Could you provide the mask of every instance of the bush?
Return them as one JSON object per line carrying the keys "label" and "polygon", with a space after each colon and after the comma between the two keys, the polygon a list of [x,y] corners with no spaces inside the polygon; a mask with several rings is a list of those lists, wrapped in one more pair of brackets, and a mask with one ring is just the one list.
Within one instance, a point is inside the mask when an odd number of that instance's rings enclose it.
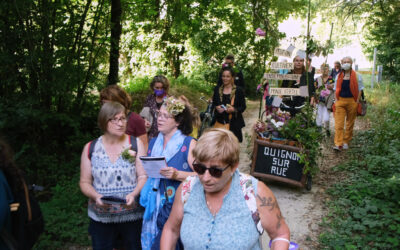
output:
{"label": "bush", "polygon": [[87,203],[88,199],[81,193],[78,183],[79,183],[79,174],[75,174],[72,178],[60,180],[58,184],[51,189],[53,199],[47,202],[41,203],[42,212],[45,219],[45,233],[40,238],[38,242],[35,246],[35,249],[57,249],[66,248],[70,245],[75,245],[86,246],[90,245],[88,234],[88,229],[89,219],[87,213]]}
{"label": "bush", "polygon": [[[340,166],[336,167],[335,171],[347,173],[348,178],[334,185],[328,192],[332,197],[329,207],[329,214],[324,221],[325,232],[320,235],[321,244],[325,247],[331,249],[392,249],[400,246],[400,241],[398,237],[400,233],[400,212],[399,208],[400,192],[400,175],[399,160],[400,142],[399,138],[400,132],[399,112],[400,102],[400,86],[388,85],[384,88],[368,92],[375,98],[369,98],[375,105],[370,108],[368,116],[374,124],[371,130],[360,133],[354,139],[353,144],[358,146],[349,152],[352,160]],[[389,93],[389,99],[382,98],[384,93]]]}

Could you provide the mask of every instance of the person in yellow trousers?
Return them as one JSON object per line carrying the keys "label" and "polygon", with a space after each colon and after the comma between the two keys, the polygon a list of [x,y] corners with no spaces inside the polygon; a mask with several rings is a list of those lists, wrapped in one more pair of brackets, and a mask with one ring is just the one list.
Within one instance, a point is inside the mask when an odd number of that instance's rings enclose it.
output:
{"label": "person in yellow trousers", "polygon": [[352,138],[354,125],[357,114],[358,105],[361,95],[361,90],[364,88],[361,76],[356,73],[352,68],[353,61],[351,57],[344,57],[342,60],[342,71],[338,75],[336,79],[335,90],[335,111],[334,115],[335,121],[335,130],[334,145],[333,149],[339,151],[343,149],[348,149],[348,145]]}

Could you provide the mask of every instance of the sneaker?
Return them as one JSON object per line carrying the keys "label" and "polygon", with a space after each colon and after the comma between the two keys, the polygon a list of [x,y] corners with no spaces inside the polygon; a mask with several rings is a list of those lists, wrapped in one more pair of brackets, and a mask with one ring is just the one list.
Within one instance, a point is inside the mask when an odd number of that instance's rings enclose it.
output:
{"label": "sneaker", "polygon": [[343,149],[345,150],[349,149],[349,148],[348,144],[344,143],[346,144],[343,144]]}
{"label": "sneaker", "polygon": [[342,150],[342,146],[335,146],[337,145],[333,146],[333,149],[337,151],[341,151]]}

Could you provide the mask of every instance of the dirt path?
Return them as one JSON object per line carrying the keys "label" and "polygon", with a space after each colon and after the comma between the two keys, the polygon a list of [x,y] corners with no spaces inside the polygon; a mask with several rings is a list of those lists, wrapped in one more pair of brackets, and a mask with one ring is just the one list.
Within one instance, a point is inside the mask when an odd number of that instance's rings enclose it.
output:
{"label": "dirt path", "polygon": [[[304,188],[293,187],[287,184],[267,181],[265,182],[273,192],[277,199],[283,215],[291,231],[291,241],[297,243],[302,250],[311,249],[318,249],[318,237],[320,233],[319,225],[325,212],[323,205],[324,200],[329,198],[325,194],[325,190],[339,177],[332,174],[331,168],[346,159],[345,152],[337,153],[332,150],[333,140],[333,136],[329,137],[321,143],[322,149],[322,155],[319,161],[320,171],[314,179],[311,191],[308,191]],[[251,163],[252,144],[251,140],[252,132],[252,126],[258,118],[259,109],[259,103],[255,101],[249,101],[247,110],[243,113],[246,124],[243,132],[247,139],[241,145],[240,164],[239,168],[241,172],[250,173]],[[368,126],[365,121],[357,118],[354,130],[361,130]],[[269,239],[268,235],[264,233],[261,238],[263,249],[269,249],[268,245]],[[331,131],[333,131],[334,120],[331,115]]]}

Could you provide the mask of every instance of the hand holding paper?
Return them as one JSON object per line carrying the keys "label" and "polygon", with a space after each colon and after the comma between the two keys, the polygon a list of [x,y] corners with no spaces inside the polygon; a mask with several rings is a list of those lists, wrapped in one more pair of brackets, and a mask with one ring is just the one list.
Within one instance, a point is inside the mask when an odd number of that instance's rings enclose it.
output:
{"label": "hand holding paper", "polygon": [[151,178],[166,178],[165,176],[161,174],[161,169],[163,169],[167,167],[167,163],[166,162],[165,157],[149,157],[151,156],[145,157],[144,156],[140,157],[140,159],[142,162],[143,167],[146,172],[147,176]]}

